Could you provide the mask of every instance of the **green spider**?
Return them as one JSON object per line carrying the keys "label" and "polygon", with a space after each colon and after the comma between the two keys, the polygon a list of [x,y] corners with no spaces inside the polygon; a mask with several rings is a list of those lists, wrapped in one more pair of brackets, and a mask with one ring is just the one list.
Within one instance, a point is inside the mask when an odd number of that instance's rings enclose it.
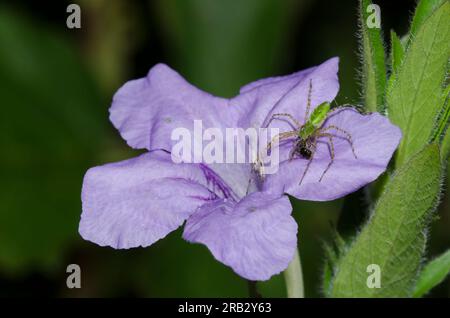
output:
{"label": "green spider", "polygon": [[[305,119],[305,123],[302,126],[291,114],[285,113],[277,113],[272,115],[267,125],[267,128],[273,120],[282,117],[287,117],[291,122],[287,121],[297,129],[281,133],[274,137],[267,145],[267,151],[269,152],[274,142],[278,139],[278,142],[295,137],[295,142],[290,152],[289,160],[293,160],[296,156],[302,158],[309,160],[307,165],[300,180],[299,184],[300,186],[308,170],[316,152],[317,143],[320,137],[327,137],[327,143],[330,156],[330,161],[320,177],[319,182],[321,182],[323,178],[333,163],[335,158],[334,147],[334,138],[339,137],[345,139],[350,145],[353,155],[357,159],[351,135],[345,130],[334,125],[323,127],[324,123],[330,115],[331,107],[330,102],[324,102],[317,106],[309,116],[311,101],[312,82],[310,81]],[[334,130],[344,136],[337,136],[331,133]]]}

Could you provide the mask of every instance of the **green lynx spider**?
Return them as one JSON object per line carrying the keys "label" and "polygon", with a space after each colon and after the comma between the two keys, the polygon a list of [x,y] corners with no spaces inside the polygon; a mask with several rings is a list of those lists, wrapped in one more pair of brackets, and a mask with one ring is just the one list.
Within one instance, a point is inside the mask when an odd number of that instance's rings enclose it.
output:
{"label": "green lynx spider", "polygon": [[[335,158],[334,145],[334,138],[339,137],[345,139],[350,145],[353,155],[357,159],[351,135],[345,130],[334,125],[323,127],[324,123],[329,116],[331,107],[329,102],[324,102],[317,106],[309,117],[311,102],[312,82],[310,80],[305,118],[305,122],[302,126],[290,113],[277,113],[272,115],[267,125],[267,128],[274,119],[282,119],[279,117],[284,117],[288,119],[290,124],[294,126],[296,130],[280,133],[267,144],[267,151],[269,152],[274,142],[278,139],[278,142],[295,137],[295,143],[290,152],[289,160],[293,160],[296,155],[300,157],[309,160],[299,183],[300,186],[310,166],[315,154],[317,143],[320,137],[325,137],[330,155],[330,161],[320,177],[319,182],[321,182],[323,178],[333,163]],[[331,133],[334,130],[344,136],[336,136]]]}

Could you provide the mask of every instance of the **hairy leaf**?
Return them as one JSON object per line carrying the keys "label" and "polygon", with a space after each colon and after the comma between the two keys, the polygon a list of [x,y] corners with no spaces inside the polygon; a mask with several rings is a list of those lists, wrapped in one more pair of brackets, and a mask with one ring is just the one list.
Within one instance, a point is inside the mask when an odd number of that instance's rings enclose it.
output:
{"label": "hairy leaf", "polygon": [[436,126],[435,131],[433,135],[433,141],[437,141],[437,142],[441,141],[447,128],[449,122],[450,116],[450,104],[448,100],[449,100],[450,96],[450,84],[444,91],[442,95],[441,105],[441,112],[439,115]]}
{"label": "hairy leaf", "polygon": [[387,86],[387,90],[391,89],[396,80],[397,74],[403,61],[405,52],[405,46],[402,41],[392,29],[391,32],[391,46],[390,59],[391,73],[388,80]]}
{"label": "hairy leaf", "polygon": [[396,159],[397,166],[404,164],[410,156],[418,151],[429,142],[435,129],[437,117],[441,111],[442,84],[446,74],[446,68],[450,50],[450,24],[448,20],[450,13],[450,3],[446,2],[431,15],[422,25],[407,51],[395,81],[389,88],[387,95],[387,101],[391,120],[402,129],[403,136]]}
{"label": "hairy leaf", "polygon": [[322,292],[325,297],[329,297],[331,294],[333,272],[335,264],[335,260],[336,256],[333,250],[330,245],[326,244],[324,244],[325,258],[322,271]]}
{"label": "hairy leaf", "polygon": [[[427,146],[410,160],[391,178],[384,192],[377,203],[370,219],[345,255],[341,259],[336,269],[332,293],[332,297],[410,297],[420,264],[426,241],[425,232],[431,212],[435,207],[440,190],[441,168],[439,149],[435,143]],[[371,263],[379,266],[381,271],[381,288],[368,288],[367,281],[370,274],[366,270]]]}
{"label": "hairy leaf", "polygon": [[442,140],[441,152],[441,156],[443,160],[447,160],[450,155],[450,131],[448,128]]}
{"label": "hairy leaf", "polygon": [[413,39],[428,17],[439,7],[447,0],[421,0],[417,5],[411,26],[409,35],[408,40]]}
{"label": "hairy leaf", "polygon": [[359,23],[361,31],[361,35],[362,55],[363,59],[362,63],[363,91],[365,106],[369,111],[384,111],[384,100],[386,80],[385,54],[381,34],[381,28],[374,27],[370,24],[375,14],[369,7],[373,3],[369,0],[360,0],[360,19]]}
{"label": "hairy leaf", "polygon": [[400,68],[404,55],[404,48],[401,42],[401,41],[397,35],[394,31],[391,31],[391,62],[392,74],[393,74],[397,73]]}
{"label": "hairy leaf", "polygon": [[420,275],[415,287],[413,294],[414,297],[420,297],[424,295],[430,291],[434,287],[441,283],[450,272],[450,250],[449,250],[443,254],[435,259],[431,261],[425,266]]}
{"label": "hairy leaf", "polygon": [[332,289],[332,279],[335,273],[336,266],[339,260],[340,256],[344,254],[346,247],[347,249],[346,243],[336,230],[333,233],[334,238],[331,244],[325,243],[324,242],[323,247],[325,254],[325,261],[323,265],[322,280],[322,292],[325,297],[330,297]]}

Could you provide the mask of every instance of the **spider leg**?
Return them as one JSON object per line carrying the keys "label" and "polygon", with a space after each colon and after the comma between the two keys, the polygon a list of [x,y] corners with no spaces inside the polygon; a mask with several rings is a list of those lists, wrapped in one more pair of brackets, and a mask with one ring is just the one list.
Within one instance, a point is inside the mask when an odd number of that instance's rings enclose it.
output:
{"label": "spider leg", "polygon": [[303,173],[300,181],[298,185],[300,186],[302,184],[303,180],[306,175],[306,174],[309,169],[311,163],[314,157],[316,149],[317,139],[318,138],[314,138],[313,143],[312,141],[311,145],[313,148],[312,153],[311,151],[311,156]]}
{"label": "spider leg", "polygon": [[328,126],[328,127],[320,129],[320,132],[323,133],[333,129],[345,135],[345,137],[342,137],[350,144],[352,151],[352,152],[356,160],[358,158],[355,152],[355,149],[353,143],[351,134],[349,133],[345,130],[341,128],[334,125],[333,125]]}
{"label": "spider leg", "polygon": [[305,115],[305,123],[307,122],[310,110],[311,102],[312,84],[312,79],[310,79],[309,84],[308,96],[307,101],[307,105]]}
{"label": "spider leg", "polygon": [[296,145],[294,145],[290,151],[289,156],[289,160],[288,158],[289,162],[294,158],[294,157],[296,149]]}
{"label": "spider leg", "polygon": [[321,133],[316,136],[321,137],[326,137],[328,138],[328,142],[327,143],[329,147],[330,157],[331,160],[322,174],[319,180],[320,183],[327,172],[330,168],[334,161],[335,154],[334,152],[334,148],[333,135],[328,133]]}
{"label": "spider leg", "polygon": [[[271,151],[272,145],[278,138],[278,142],[284,139],[287,139],[292,137],[297,136],[298,132],[296,131],[287,131],[289,132],[284,132],[279,134],[272,138],[272,139],[267,145],[265,150],[265,154],[267,154]],[[254,163],[254,167],[257,167],[256,170],[259,171],[260,175],[264,175],[264,166],[261,160],[260,159],[264,153],[260,152],[259,152],[257,156],[256,160]]]}
{"label": "spider leg", "polygon": [[[275,119],[281,119],[278,117],[285,116],[283,117],[287,117],[296,125],[293,125],[295,128],[300,129],[301,127],[300,123],[290,114],[288,113],[277,113],[272,115],[267,125],[265,126],[267,127],[269,126],[271,122]],[[289,124],[290,124],[292,125],[293,124],[289,122]]]}
{"label": "spider leg", "polygon": [[285,132],[281,133],[274,137],[272,139],[267,145],[266,148],[267,154],[271,149],[272,145],[275,141],[277,138],[279,142],[280,141],[284,139],[287,139],[292,137],[297,136],[298,132],[296,131],[287,131],[289,132]]}
{"label": "spider leg", "polygon": [[253,178],[249,178],[248,185],[247,183],[246,196],[247,196],[249,192],[252,179]]}

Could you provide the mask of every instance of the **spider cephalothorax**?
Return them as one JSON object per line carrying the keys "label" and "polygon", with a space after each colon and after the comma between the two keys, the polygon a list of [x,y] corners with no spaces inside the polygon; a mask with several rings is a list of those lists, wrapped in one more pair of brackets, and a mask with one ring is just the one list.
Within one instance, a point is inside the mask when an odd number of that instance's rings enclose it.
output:
{"label": "spider cephalothorax", "polygon": [[269,152],[275,139],[279,141],[293,139],[293,146],[290,152],[289,160],[301,158],[309,161],[300,180],[299,185],[301,184],[307,172],[315,154],[318,142],[325,142],[328,146],[330,157],[330,161],[320,177],[319,182],[320,182],[333,163],[335,155],[334,148],[334,138],[338,137],[346,140],[349,144],[355,158],[357,158],[353,144],[351,134],[345,130],[334,125],[324,125],[326,120],[330,114],[331,107],[329,102],[325,102],[317,106],[309,116],[311,101],[312,81],[310,81],[307,104],[304,124],[302,124],[290,114],[286,113],[277,113],[272,115],[267,125],[268,127],[273,119],[280,119],[284,117],[296,129],[281,133],[274,138],[266,147]]}

